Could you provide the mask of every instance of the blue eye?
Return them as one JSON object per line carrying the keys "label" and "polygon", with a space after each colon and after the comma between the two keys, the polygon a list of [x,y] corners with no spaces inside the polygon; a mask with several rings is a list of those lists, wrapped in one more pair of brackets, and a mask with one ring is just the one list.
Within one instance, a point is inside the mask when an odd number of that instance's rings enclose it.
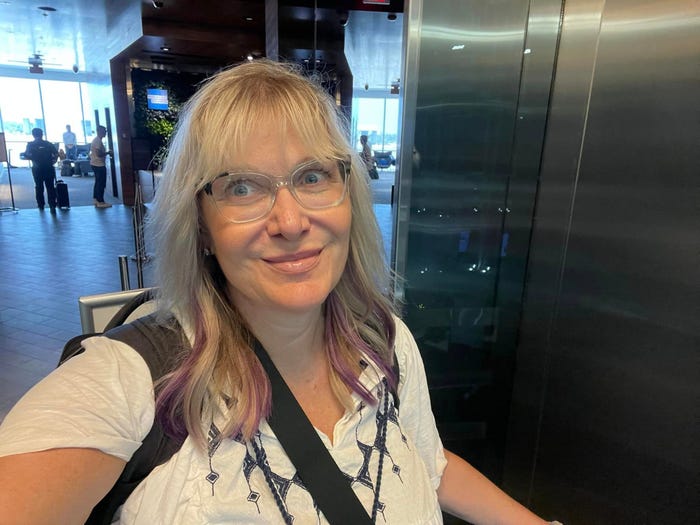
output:
{"label": "blue eye", "polygon": [[317,171],[310,171],[305,173],[304,172],[303,180],[303,184],[316,184],[320,182],[325,178],[326,178],[325,174],[322,174]]}
{"label": "blue eye", "polygon": [[293,175],[293,185],[297,190],[304,191],[315,191],[325,186],[327,186],[334,176],[330,170],[322,166],[317,165],[313,165],[304,168]]}
{"label": "blue eye", "polygon": [[212,194],[217,201],[221,201],[233,204],[245,204],[265,197],[270,194],[270,181],[265,177],[257,174],[235,173],[230,173],[215,180],[212,184]]}
{"label": "blue eye", "polygon": [[237,180],[239,181],[233,181],[226,189],[226,193],[232,196],[237,197],[243,197],[249,195],[253,191],[252,188],[243,181]]}

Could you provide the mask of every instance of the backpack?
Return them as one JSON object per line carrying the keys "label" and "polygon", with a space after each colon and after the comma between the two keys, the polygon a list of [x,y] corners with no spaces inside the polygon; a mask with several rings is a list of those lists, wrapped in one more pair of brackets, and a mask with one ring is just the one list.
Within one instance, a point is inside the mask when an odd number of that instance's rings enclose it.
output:
{"label": "backpack", "polygon": [[[129,317],[138,307],[154,298],[154,289],[147,289],[122,306],[105,327],[104,332],[81,334],[70,339],[64,346],[58,365],[59,366],[72,357],[83,352],[82,341],[89,337],[100,335],[126,343],[139,353],[147,363],[154,383],[174,368],[180,352],[172,349],[186,349],[191,347],[179,323],[173,315],[163,320],[158,318],[156,312],[125,323]],[[153,469],[169,460],[182,447],[182,442],[176,440],[165,433],[157,417],[151,429],[129,461],[113,487],[92,510],[84,525],[109,525],[119,507],[123,504],[139,483],[145,479]],[[397,391],[391,388],[395,409],[399,409],[399,397]],[[398,362],[394,354],[394,363],[392,368],[398,381],[400,374]]]}
{"label": "backpack", "polygon": [[[153,313],[124,324],[129,315],[141,305],[153,298],[153,291],[149,289],[130,300],[112,318],[102,333],[94,333],[82,334],[72,338],[65,344],[59,362],[59,366],[70,358],[83,352],[82,341],[90,336],[101,335],[126,343],[133,348],[143,357],[147,364],[154,382],[173,369],[179,352],[172,349],[189,347],[189,343],[181,327],[174,317],[169,317],[164,321],[156,318],[157,314]],[[123,471],[112,488],[93,509],[84,525],[107,525],[111,523],[114,515],[135,488],[156,467],[164,463],[183,445],[164,433],[157,418],[142,444],[127,463]]]}
{"label": "backpack", "polygon": [[31,146],[30,157],[34,165],[38,167],[48,167],[53,165],[56,161],[58,157],[58,153],[53,145],[49,142],[42,140],[42,141],[30,143]]}

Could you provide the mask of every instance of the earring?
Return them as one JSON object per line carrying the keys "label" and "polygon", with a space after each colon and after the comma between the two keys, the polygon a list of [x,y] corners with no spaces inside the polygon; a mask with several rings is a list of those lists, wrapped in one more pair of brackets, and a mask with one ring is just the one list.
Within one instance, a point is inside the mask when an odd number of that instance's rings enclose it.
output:
{"label": "earring", "polygon": [[210,250],[210,249],[205,247],[203,250],[203,253],[206,258],[212,254]]}

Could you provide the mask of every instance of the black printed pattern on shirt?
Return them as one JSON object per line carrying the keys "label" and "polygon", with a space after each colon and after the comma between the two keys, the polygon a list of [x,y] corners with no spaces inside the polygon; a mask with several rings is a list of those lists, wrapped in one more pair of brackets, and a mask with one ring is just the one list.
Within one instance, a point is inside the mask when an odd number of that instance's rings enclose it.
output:
{"label": "black printed pattern on shirt", "polygon": [[[362,457],[362,463],[354,475],[342,472],[351,485],[358,483],[375,493],[375,513],[381,513],[385,521],[384,511],[386,506],[376,493],[376,481],[381,478],[380,472],[372,473],[370,466],[373,457],[380,456],[391,462],[391,472],[403,483],[400,466],[395,461],[386,443],[386,436],[381,439],[381,429],[385,428],[388,435],[390,425],[398,431],[404,444],[408,448],[408,442],[400,426],[396,410],[386,382],[382,381],[377,387],[376,394],[378,400],[387,400],[386,411],[380,402],[376,409],[374,441],[365,443],[360,439],[359,430],[364,418],[367,407],[361,402],[359,408],[359,420],[354,430],[356,446]],[[294,521],[294,516],[288,505],[287,498],[292,488],[296,486],[308,494],[308,490],[296,472],[292,478],[282,476],[270,466],[265,448],[259,430],[250,442],[246,442],[240,433],[232,440],[245,447],[242,469],[248,488],[247,502],[256,505],[257,514],[261,514],[260,503],[271,496],[286,522],[290,523]],[[214,486],[222,474],[214,469],[212,459],[221,442],[221,435],[217,426],[212,423],[208,435],[209,474],[205,477],[212,487],[212,495],[214,495]],[[262,493],[253,489],[251,479],[257,468],[265,479],[270,490]],[[320,523],[320,510],[314,501],[314,507],[317,517],[317,522]],[[386,462],[382,468],[383,473],[387,471]]]}

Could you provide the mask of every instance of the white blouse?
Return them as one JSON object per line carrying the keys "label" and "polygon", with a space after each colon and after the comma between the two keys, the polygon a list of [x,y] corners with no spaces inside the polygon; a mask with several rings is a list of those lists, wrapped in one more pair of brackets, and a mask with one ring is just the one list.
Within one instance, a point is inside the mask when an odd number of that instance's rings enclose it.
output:
{"label": "white blouse", "polygon": [[[210,431],[209,451],[200,451],[189,438],[170,460],[153,470],[129,497],[116,518],[117,523],[133,525],[176,524],[285,523],[265,477],[271,480],[286,512],[293,516],[295,525],[327,523],[298,477],[293,466],[265,421],[251,444],[234,439],[217,439],[216,420]],[[399,388],[400,408],[395,410],[392,396],[387,394],[387,411],[382,402],[372,407],[353,394],[354,410],[347,411],[335,426],[332,440],[317,430],[323,442],[340,468],[352,482],[352,488],[370,515],[379,484],[377,523],[402,524],[441,524],[442,518],[436,493],[446,461],[431,409],[424,367],[415,341],[403,322],[396,318],[397,330],[395,350],[401,373]],[[7,416],[0,429],[0,456],[66,447],[85,447],[94,448],[128,461],[152,426],[155,407],[152,381],[146,364],[134,350],[123,343],[103,337],[93,337],[84,342],[85,352],[69,360],[30,390]],[[368,366],[360,377],[363,384],[381,400],[385,396],[383,377],[375,367]],[[378,427],[385,424],[387,429],[385,442],[378,439]],[[380,456],[384,456],[381,480],[378,471]]]}

